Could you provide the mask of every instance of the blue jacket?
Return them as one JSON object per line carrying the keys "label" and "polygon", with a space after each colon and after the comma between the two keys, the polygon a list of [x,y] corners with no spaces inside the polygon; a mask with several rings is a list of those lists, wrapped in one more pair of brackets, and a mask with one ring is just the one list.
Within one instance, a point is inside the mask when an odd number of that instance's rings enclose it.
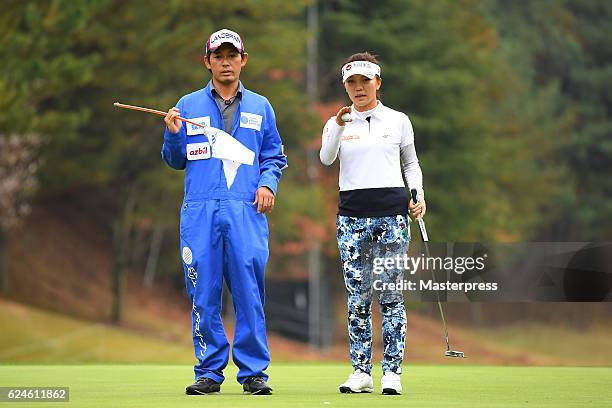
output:
{"label": "blue jacket", "polygon": [[228,190],[221,160],[214,158],[198,160],[187,160],[187,144],[208,142],[207,138],[199,128],[184,122],[178,134],[171,134],[166,127],[162,152],[162,158],[170,167],[180,170],[185,169],[185,200],[196,200],[220,198],[247,200],[253,200],[257,189],[263,186],[270,188],[275,195],[282,170],[288,165],[280,136],[276,127],[275,113],[267,98],[244,88],[240,82],[242,96],[233,121],[231,133],[225,129],[222,115],[211,92],[211,82],[204,88],[182,97],[177,104],[181,117],[208,124],[212,127],[224,130],[256,154],[252,167],[244,164],[239,167],[233,184]]}

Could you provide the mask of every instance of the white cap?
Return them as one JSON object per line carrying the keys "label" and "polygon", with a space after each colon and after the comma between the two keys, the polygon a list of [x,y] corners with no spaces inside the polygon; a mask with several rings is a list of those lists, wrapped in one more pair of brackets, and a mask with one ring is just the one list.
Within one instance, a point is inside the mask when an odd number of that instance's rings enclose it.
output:
{"label": "white cap", "polygon": [[239,34],[235,32],[228,29],[221,29],[221,30],[214,32],[209,38],[206,43],[206,47],[205,48],[206,54],[214,52],[216,49],[224,43],[228,43],[233,45],[240,53],[244,53],[244,45],[242,40]]}
{"label": "white cap", "polygon": [[358,74],[364,75],[368,78],[372,79],[375,75],[381,76],[381,70],[379,65],[372,63],[368,61],[354,61],[346,64],[342,67],[342,82],[345,82],[350,76]]}

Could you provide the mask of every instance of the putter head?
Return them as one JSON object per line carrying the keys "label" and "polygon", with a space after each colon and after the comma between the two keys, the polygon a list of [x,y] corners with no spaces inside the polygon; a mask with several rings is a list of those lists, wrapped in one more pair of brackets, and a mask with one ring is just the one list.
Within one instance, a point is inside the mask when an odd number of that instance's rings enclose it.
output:
{"label": "putter head", "polygon": [[445,354],[446,357],[450,357],[465,358],[464,353],[465,352],[451,350],[447,350],[445,353]]}

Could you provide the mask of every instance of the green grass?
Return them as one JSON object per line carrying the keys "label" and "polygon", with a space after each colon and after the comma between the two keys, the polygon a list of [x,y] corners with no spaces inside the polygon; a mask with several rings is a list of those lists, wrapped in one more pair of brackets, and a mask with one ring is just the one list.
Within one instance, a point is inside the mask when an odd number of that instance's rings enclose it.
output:
{"label": "green grass", "polygon": [[612,336],[612,330],[608,327],[594,327],[587,330],[580,331],[576,329],[566,327],[531,324],[520,324],[492,329],[474,329],[468,337],[474,341],[494,347],[503,346],[505,350],[516,352],[527,350],[534,355],[562,360],[568,365],[610,366],[612,361],[612,347],[610,347],[610,340]]}
{"label": "green grass", "polygon": [[166,341],[118,327],[73,318],[9,302],[0,302],[0,362],[75,363],[89,362],[100,363],[138,363],[143,362],[154,363],[191,363],[194,358],[192,346],[188,343],[182,344]]}
{"label": "green grass", "polygon": [[[338,394],[337,385],[344,380],[349,371],[349,365],[309,364],[275,364],[269,370],[271,386],[275,389],[272,396],[244,396],[235,379],[236,369],[231,365],[227,370],[221,394],[206,396],[184,396],[184,387],[193,380],[190,366],[162,365],[0,365],[0,386],[70,386],[70,404],[47,403],[43,406],[98,407],[199,407],[203,406],[244,407],[369,407],[434,407],[438,408],[487,407],[612,407],[612,368],[461,366],[454,366],[450,363],[444,366],[406,366],[403,378],[404,394],[400,396],[384,396],[379,393],[380,371],[374,371],[376,392],[372,394]],[[14,404],[21,407],[26,404]]]}

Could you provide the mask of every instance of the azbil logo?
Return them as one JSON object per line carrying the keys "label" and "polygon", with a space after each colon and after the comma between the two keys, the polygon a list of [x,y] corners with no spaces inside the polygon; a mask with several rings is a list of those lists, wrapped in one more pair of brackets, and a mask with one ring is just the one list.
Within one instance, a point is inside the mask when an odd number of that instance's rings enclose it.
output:
{"label": "azbil logo", "polygon": [[351,64],[350,64],[346,66],[346,71],[347,71],[351,70],[352,66]]}
{"label": "azbil logo", "polygon": [[208,147],[200,147],[196,149],[189,152],[190,155],[193,156],[203,154],[208,154]]}

